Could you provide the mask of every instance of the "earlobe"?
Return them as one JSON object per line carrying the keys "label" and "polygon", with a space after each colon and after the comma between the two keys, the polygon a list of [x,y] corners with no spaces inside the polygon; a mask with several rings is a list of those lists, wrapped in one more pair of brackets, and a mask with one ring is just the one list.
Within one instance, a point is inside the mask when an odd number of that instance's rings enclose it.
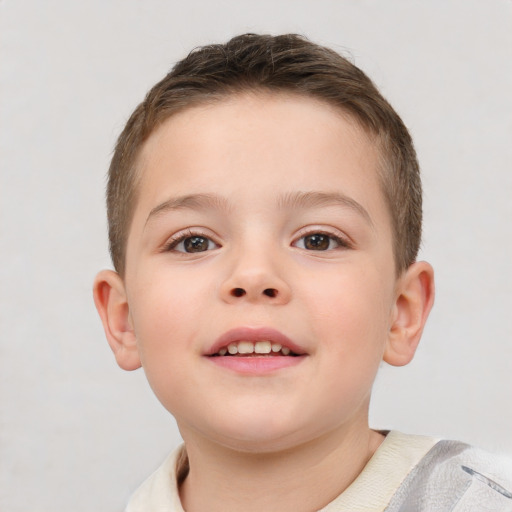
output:
{"label": "earlobe", "polygon": [[94,283],[93,292],[95,305],[102,321],[106,337],[120,367],[126,370],[135,370],[141,366],[135,334],[129,318],[129,307],[123,280],[116,272],[109,270],[104,270],[97,275]]}
{"label": "earlobe", "polygon": [[396,298],[386,347],[383,358],[384,361],[394,366],[402,366],[408,364],[413,358],[419,342],[427,319],[434,302],[434,273],[431,265],[425,262],[417,262],[412,264],[398,280]]}

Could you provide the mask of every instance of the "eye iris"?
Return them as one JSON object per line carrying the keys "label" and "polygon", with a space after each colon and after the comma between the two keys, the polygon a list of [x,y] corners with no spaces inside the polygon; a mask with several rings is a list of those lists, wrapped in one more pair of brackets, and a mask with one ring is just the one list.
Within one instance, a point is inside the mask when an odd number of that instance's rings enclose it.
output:
{"label": "eye iris", "polygon": [[304,245],[306,249],[315,250],[327,250],[329,247],[330,240],[327,235],[319,234],[314,234],[304,237]]}
{"label": "eye iris", "polygon": [[184,240],[184,248],[186,252],[202,252],[208,250],[209,242],[207,238],[199,236],[194,236],[188,238]]}

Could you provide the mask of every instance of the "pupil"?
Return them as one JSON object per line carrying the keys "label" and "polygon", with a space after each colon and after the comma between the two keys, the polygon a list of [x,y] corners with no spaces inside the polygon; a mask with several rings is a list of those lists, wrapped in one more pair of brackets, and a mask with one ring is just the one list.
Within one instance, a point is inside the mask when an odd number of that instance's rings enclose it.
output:
{"label": "pupil", "polygon": [[329,238],[327,235],[319,234],[314,234],[305,237],[305,246],[307,249],[318,250],[324,250],[328,249],[329,245]]}
{"label": "pupil", "polygon": [[204,237],[196,236],[185,239],[184,243],[184,247],[187,252],[202,252],[208,250],[208,239]]}

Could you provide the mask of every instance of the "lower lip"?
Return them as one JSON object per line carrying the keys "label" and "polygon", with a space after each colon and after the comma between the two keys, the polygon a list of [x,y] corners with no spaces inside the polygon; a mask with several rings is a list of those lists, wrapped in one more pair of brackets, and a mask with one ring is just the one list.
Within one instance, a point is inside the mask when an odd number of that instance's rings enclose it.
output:
{"label": "lower lip", "polygon": [[250,375],[262,375],[298,365],[304,360],[305,356],[250,356],[246,357],[240,356],[216,356],[207,358],[218,366],[240,373]]}

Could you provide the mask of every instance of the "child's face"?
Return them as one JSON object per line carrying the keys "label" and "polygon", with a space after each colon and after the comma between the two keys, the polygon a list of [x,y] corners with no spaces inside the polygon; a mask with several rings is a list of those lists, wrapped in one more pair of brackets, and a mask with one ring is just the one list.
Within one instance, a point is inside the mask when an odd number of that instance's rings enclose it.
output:
{"label": "child's face", "polygon": [[[391,222],[377,176],[377,150],[357,124],[327,105],[302,97],[263,94],[232,97],[214,105],[189,109],[167,120],[147,141],[139,161],[143,175],[128,242],[125,286],[129,308],[129,326],[134,330],[141,361],[151,385],[161,402],[175,416],[185,439],[195,435],[243,450],[273,450],[297,445],[329,432],[337,432],[366,424],[371,387],[385,350],[396,307],[396,285]],[[269,343],[286,345],[299,355],[218,355],[220,349],[242,341],[241,352],[257,343],[257,350],[269,351]]]}

